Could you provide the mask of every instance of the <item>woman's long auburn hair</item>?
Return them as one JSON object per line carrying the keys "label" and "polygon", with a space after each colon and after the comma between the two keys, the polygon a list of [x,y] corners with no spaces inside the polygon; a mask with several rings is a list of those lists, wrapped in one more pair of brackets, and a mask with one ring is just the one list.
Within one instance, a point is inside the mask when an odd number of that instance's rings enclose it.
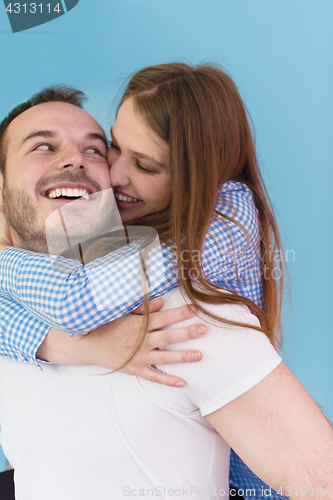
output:
{"label": "woman's long auburn hair", "polygon": [[[172,199],[169,207],[163,212],[126,223],[149,226],[156,229],[162,242],[172,243],[177,255],[177,261],[181,262],[181,251],[188,250],[189,262],[183,262],[184,273],[179,280],[189,301],[210,317],[225,323],[256,328],[251,325],[228,321],[208,313],[198,302],[214,303],[243,304],[258,316],[262,330],[276,348],[281,340],[281,314],[283,289],[282,262],[272,262],[272,256],[281,254],[282,248],[279,233],[272,206],[262,179],[257,160],[255,146],[246,108],[236,86],[230,77],[219,67],[208,64],[192,67],[183,63],[170,63],[143,68],[130,79],[118,108],[129,98],[133,99],[134,109],[142,121],[169,145],[172,186]],[[226,182],[231,180],[245,183],[252,191],[259,214],[262,268],[265,272],[263,278],[264,306],[263,311],[250,300],[235,293],[224,290],[207,280],[202,271],[200,262],[193,258],[201,250],[212,219],[217,215],[215,209],[217,190]],[[194,287],[189,274],[191,269],[197,269],[199,287]],[[148,322],[148,318],[135,350],[128,361],[133,357],[142,344]],[[279,267],[278,279],[274,279],[274,271]],[[148,300],[145,296],[145,312],[148,312]],[[231,220],[220,214],[219,217]]]}

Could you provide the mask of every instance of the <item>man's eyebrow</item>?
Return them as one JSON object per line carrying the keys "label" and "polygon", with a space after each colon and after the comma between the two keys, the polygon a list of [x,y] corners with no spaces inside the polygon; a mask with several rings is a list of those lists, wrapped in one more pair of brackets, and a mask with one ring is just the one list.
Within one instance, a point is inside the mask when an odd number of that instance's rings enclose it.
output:
{"label": "man's eyebrow", "polygon": [[23,140],[20,147],[21,147],[28,141],[33,138],[38,137],[50,138],[54,138],[58,135],[54,132],[49,130],[40,130],[31,133],[23,139]]}
{"label": "man's eyebrow", "polygon": [[105,145],[106,149],[108,149],[108,143],[105,133],[104,135],[99,133],[91,132],[93,133],[89,133],[86,135],[86,139],[91,140],[101,140]]}
{"label": "man's eyebrow", "polygon": [[[22,144],[21,142],[21,147],[28,141],[36,137],[52,138],[56,138],[58,135],[56,132],[48,130],[39,130],[41,131],[36,131],[31,133],[23,139]],[[105,135],[93,132],[86,134],[86,139],[91,140],[100,140],[104,143],[106,148],[108,148],[108,142]]]}
{"label": "man's eyebrow", "polygon": [[[146,154],[135,151],[131,149],[129,151],[130,155],[131,154],[138,157],[138,158],[149,161],[154,163],[158,166],[165,170],[167,170],[167,166],[164,164],[160,162],[159,162],[154,158]],[[112,141],[116,142],[117,144],[117,141],[113,133],[112,126],[110,132]]]}

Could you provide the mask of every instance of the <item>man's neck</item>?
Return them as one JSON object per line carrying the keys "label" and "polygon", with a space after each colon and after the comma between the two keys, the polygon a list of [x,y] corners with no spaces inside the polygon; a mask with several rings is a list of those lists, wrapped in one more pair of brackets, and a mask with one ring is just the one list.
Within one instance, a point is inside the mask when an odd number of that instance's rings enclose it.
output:
{"label": "man's neck", "polygon": [[13,236],[7,223],[5,217],[3,213],[0,213],[0,252],[9,246],[15,246],[15,244],[13,240]]}

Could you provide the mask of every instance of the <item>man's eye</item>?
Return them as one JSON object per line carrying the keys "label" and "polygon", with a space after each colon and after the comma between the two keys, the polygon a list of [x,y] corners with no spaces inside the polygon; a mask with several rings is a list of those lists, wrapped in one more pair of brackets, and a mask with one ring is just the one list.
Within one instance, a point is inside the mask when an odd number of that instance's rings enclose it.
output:
{"label": "man's eye", "polygon": [[44,143],[36,146],[33,150],[34,151],[38,150],[39,151],[54,151],[53,147],[50,144]]}
{"label": "man's eye", "polygon": [[103,155],[102,153],[99,149],[95,148],[90,148],[86,150],[86,153],[91,154],[97,154],[103,157],[105,157],[104,153]]}

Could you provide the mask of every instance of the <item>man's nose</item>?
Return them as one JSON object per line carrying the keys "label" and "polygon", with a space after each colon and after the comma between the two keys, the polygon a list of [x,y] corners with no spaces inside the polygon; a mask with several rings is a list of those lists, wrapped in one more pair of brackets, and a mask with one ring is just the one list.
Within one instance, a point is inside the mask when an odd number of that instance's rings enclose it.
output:
{"label": "man's nose", "polygon": [[74,146],[70,146],[64,151],[59,160],[58,165],[58,169],[62,170],[63,169],[77,170],[81,169],[82,170],[86,168],[86,165],[82,154],[79,148]]}

